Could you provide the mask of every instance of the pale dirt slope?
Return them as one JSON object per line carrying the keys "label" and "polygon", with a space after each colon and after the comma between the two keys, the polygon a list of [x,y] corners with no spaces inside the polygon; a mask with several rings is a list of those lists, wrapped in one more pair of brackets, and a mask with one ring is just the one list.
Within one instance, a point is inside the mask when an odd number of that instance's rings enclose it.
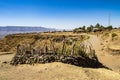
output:
{"label": "pale dirt slope", "polygon": [[[120,56],[118,55],[113,55],[115,56],[112,55],[108,52],[104,50],[101,50],[104,48],[104,44],[106,46],[108,46],[108,43],[106,41],[102,40],[100,35],[96,36],[97,35],[88,35],[90,38],[84,42],[88,45],[92,45],[93,49],[95,49],[96,54],[100,62],[102,63],[113,70],[119,73],[120,73]],[[105,39],[110,42],[110,38]],[[102,42],[103,45],[101,45]]]}
{"label": "pale dirt slope", "polygon": [[99,40],[98,36],[94,35],[90,35],[86,34],[84,34],[90,36],[88,37],[90,38],[84,41],[85,45],[89,47],[90,45],[92,49],[93,48],[95,50],[96,54],[100,54],[99,53],[102,47],[100,44],[101,44],[100,38]]}
{"label": "pale dirt slope", "polygon": [[84,68],[71,65],[60,63],[54,62],[56,63],[41,64],[37,64],[33,66],[27,65],[20,65],[16,67],[11,66],[7,64],[2,65],[1,63],[0,67],[0,80],[120,80],[120,76],[119,74],[109,70],[103,69],[98,69]]}

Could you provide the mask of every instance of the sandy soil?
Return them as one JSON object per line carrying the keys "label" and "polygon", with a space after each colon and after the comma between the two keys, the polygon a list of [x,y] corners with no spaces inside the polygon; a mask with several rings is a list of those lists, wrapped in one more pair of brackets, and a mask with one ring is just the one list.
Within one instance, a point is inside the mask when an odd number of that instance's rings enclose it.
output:
{"label": "sandy soil", "polygon": [[8,62],[11,61],[12,57],[14,57],[14,54],[8,54],[6,55],[0,55],[0,63],[4,62]]}
{"label": "sandy soil", "polygon": [[37,64],[33,66],[31,65],[23,65],[15,66],[11,66],[8,64],[1,64],[0,67],[0,80],[120,80],[120,75],[117,73],[109,70],[103,69],[96,69],[84,68],[71,65],[60,63],[54,62],[56,63],[41,64]]}

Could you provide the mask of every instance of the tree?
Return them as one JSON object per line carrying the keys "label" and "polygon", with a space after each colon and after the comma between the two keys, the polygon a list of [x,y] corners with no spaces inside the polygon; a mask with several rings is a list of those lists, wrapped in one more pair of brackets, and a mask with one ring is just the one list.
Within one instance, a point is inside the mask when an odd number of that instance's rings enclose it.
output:
{"label": "tree", "polygon": [[83,30],[85,31],[86,30],[86,26],[83,26],[82,29]]}
{"label": "tree", "polygon": [[104,26],[102,25],[99,27],[102,29],[104,29]]}
{"label": "tree", "polygon": [[113,29],[112,25],[111,25],[107,27],[108,30],[112,30]]}
{"label": "tree", "polygon": [[99,29],[99,31],[101,31],[105,29],[105,28],[102,24]]}
{"label": "tree", "polygon": [[90,32],[93,30],[92,27],[87,27],[87,31]]}
{"label": "tree", "polygon": [[92,25],[89,26],[91,27],[87,27],[87,31],[90,32],[93,30],[94,26]]}
{"label": "tree", "polygon": [[100,24],[98,22],[95,26],[96,28],[100,28]]}
{"label": "tree", "polygon": [[91,29],[93,29],[95,27],[92,25],[90,25]]}
{"label": "tree", "polygon": [[82,27],[77,28],[80,29],[82,29]]}

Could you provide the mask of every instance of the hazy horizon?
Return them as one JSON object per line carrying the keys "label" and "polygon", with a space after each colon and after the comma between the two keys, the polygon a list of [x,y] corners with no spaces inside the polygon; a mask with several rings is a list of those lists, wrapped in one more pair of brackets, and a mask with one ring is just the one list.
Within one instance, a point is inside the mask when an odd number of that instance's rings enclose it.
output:
{"label": "hazy horizon", "polygon": [[49,28],[62,29],[71,29],[85,25],[88,26],[92,24],[93,25],[97,24],[95,23],[99,23],[102,25],[107,26],[108,24],[108,19],[110,13],[111,15],[111,25],[113,25],[115,27],[119,27],[120,25],[119,20],[120,22],[120,15],[119,17],[120,11],[120,7],[119,5],[120,1],[118,0],[0,0],[0,26],[41,26]]}

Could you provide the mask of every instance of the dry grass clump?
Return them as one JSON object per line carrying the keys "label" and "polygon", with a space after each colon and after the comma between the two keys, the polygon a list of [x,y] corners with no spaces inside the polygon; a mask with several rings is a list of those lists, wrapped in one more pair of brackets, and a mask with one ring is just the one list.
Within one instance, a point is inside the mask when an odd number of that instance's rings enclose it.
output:
{"label": "dry grass clump", "polygon": [[118,39],[118,34],[117,33],[113,33],[111,34],[112,40],[113,41]]}
{"label": "dry grass clump", "polygon": [[[87,39],[88,36],[81,35],[71,34],[69,33],[68,35],[67,33],[63,35],[63,33],[26,33],[22,34],[23,33],[19,34],[14,34],[5,36],[1,41],[0,39],[0,51],[3,52],[8,51],[6,52],[10,51],[14,51],[15,53],[16,49],[16,48],[18,44],[22,44],[26,43],[30,44],[35,47],[39,46],[40,45],[44,45],[40,43],[42,42],[46,42],[46,40],[51,40],[56,43],[61,43],[63,41],[64,37],[69,40],[69,39],[72,40],[72,39],[76,39],[80,41],[82,41],[86,39]],[[71,42],[70,41],[66,44],[71,44]]]}

